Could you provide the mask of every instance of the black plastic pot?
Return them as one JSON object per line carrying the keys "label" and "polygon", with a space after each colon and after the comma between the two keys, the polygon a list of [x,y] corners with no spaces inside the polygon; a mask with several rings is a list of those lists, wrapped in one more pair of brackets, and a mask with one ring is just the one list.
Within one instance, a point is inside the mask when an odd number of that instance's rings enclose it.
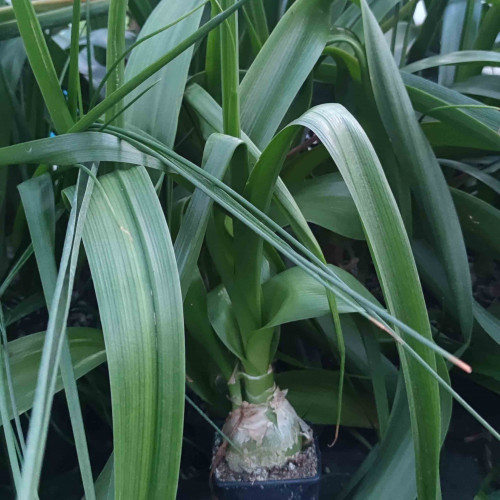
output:
{"label": "black plastic pot", "polygon": [[218,500],[318,500],[319,498],[321,471],[321,456],[317,439],[314,442],[317,459],[317,474],[312,477],[307,477],[300,479],[276,480],[248,482],[238,481],[221,481],[214,477],[214,492]]}

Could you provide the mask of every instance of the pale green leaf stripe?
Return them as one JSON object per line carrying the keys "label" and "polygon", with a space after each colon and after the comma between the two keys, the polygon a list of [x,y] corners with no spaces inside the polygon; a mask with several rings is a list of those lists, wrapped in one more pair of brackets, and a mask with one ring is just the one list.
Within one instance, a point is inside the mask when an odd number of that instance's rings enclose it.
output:
{"label": "pale green leaf stripe", "polygon": [[[362,128],[345,109],[338,105],[315,107],[296,122],[313,130],[328,150],[344,178],[360,214],[388,307],[391,313],[426,337],[432,339],[425,303],[410,246],[399,211],[375,152]],[[401,348],[399,348],[407,390],[415,445],[417,468],[417,482],[421,498],[434,498],[438,496],[437,490],[439,482],[440,416],[439,391],[437,381]],[[432,368],[436,369],[435,354],[414,340],[405,339]]]}
{"label": "pale green leaf stripe", "polygon": [[241,128],[260,149],[264,148],[274,135],[290,104],[320,56],[328,39],[330,23],[329,8],[332,0],[299,0],[293,4],[274,29],[247,72],[240,85],[241,103]]}
{"label": "pale green leaf stripe", "polygon": [[[160,140],[169,147],[173,146],[184,88],[194,47],[190,47],[180,55],[140,85],[126,97],[125,103],[131,102],[137,95],[155,81],[160,79],[159,83],[137,102],[127,109],[125,116],[126,121]],[[198,28],[203,10],[199,9],[188,17],[180,22],[133,49],[125,70],[125,81],[129,81],[147,67],[172,49]],[[173,2],[169,0],[162,0],[156,7],[145,23],[138,36],[138,40],[163,27],[175,21],[200,4],[200,0],[187,0],[180,2]],[[168,102],[168,110],[164,106]]]}
{"label": "pale green leaf stripe", "polygon": [[365,31],[366,48],[371,80],[377,106],[386,130],[392,141],[400,166],[412,181],[412,189],[419,204],[425,212],[429,232],[433,239],[445,268],[460,317],[461,328],[465,339],[469,338],[472,326],[472,301],[471,282],[466,252],[458,219],[446,182],[432,150],[415,117],[414,111],[399,72],[380,29],[365,1],[362,1]]}
{"label": "pale green leaf stripe", "polygon": [[16,17],[20,33],[24,43],[30,64],[43,96],[46,105],[55,127],[59,133],[65,132],[74,124],[72,119],[59,83],[49,51],[41,28],[34,9],[30,0],[13,0],[12,4]]}
{"label": "pale green leaf stripe", "polygon": [[457,51],[442,55],[433,56],[417,61],[406,66],[402,69],[409,73],[413,73],[439,66],[462,64],[476,64],[481,63],[493,66],[500,66],[500,53],[492,51],[470,50],[465,50],[463,51]]}
{"label": "pale green leaf stripe", "polygon": [[99,189],[94,192],[84,233],[84,243],[92,273],[104,332],[111,384],[114,438],[114,474],[117,498],[174,499],[176,494],[182,438],[185,376],[182,301],[177,268],[168,229],[152,183],[142,166],[99,177],[107,199]]}

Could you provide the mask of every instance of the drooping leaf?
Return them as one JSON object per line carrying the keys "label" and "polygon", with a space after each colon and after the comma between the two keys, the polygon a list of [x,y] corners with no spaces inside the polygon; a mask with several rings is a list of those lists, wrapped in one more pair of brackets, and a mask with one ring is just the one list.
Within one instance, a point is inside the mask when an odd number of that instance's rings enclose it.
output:
{"label": "drooping leaf", "polygon": [[177,486],[182,435],[184,400],[184,351],[182,301],[176,263],[167,226],[152,184],[144,168],[135,167],[99,177],[102,189],[95,191],[90,204],[83,239],[93,278],[105,340],[111,386],[114,436],[114,475],[117,496],[143,498],[174,498]]}
{"label": "drooping leaf", "polygon": [[461,326],[463,334],[466,339],[470,336],[472,325],[472,302],[471,281],[466,253],[459,223],[448,188],[435,156],[416,119],[411,103],[391,54],[378,25],[364,0],[362,6],[366,43],[366,49],[371,81],[378,109],[386,130],[391,139],[401,168],[405,168],[410,179],[412,191],[425,214],[430,233],[444,267],[461,316]]}

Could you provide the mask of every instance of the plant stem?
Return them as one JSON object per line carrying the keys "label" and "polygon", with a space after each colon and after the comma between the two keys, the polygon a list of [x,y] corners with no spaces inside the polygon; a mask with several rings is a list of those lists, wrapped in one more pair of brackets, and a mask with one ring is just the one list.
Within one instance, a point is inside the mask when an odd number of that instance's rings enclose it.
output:
{"label": "plant stem", "polygon": [[267,402],[273,394],[276,388],[274,374],[271,367],[269,367],[268,372],[260,375],[251,375],[246,372],[242,372],[241,374],[244,381],[246,399],[249,403],[260,404]]}

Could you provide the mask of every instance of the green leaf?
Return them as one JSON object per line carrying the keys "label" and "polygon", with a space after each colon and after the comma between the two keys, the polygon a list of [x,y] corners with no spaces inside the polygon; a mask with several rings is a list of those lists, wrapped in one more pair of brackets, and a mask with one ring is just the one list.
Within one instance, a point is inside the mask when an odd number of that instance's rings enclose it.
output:
{"label": "green leaf", "polygon": [[[277,224],[242,197],[205,171],[155,141],[150,141],[134,133],[113,128],[114,133],[121,138],[120,142],[109,134],[91,133],[67,135],[34,141],[20,145],[0,149],[0,165],[24,158],[37,163],[39,158],[45,158],[54,163],[59,163],[59,159],[72,164],[82,158],[86,161],[90,158],[98,158],[102,155],[111,161],[122,161],[126,163],[140,163],[165,172],[168,168],[172,169],[208,195],[238,219],[249,226],[266,241],[321,282],[324,286],[336,294],[343,290],[351,299],[351,304],[359,307],[359,313],[373,319],[367,311],[371,311],[382,319],[396,325],[409,335],[447,359],[452,359],[447,352],[383,309],[368,301],[345,285],[318,256],[315,250],[311,250],[292,237]],[[403,340],[399,339],[406,349],[411,349]],[[55,144],[62,146],[62,150],[53,149]],[[126,141],[131,141],[140,151]],[[298,253],[296,249],[303,253],[307,258]],[[276,187],[280,189],[279,179]],[[80,141],[83,137],[88,140]]]}
{"label": "green leaf", "polygon": [[[194,338],[197,342],[198,351],[204,356],[208,354],[211,360],[213,360],[226,380],[230,380],[235,364],[235,360],[231,354],[224,346],[213,329],[209,320],[206,289],[198,269],[196,269],[184,301],[184,311],[185,323],[188,334]],[[194,359],[196,362],[196,354],[187,349],[187,364]],[[192,373],[189,377],[193,378]]]}
{"label": "green leaf", "polygon": [[[93,186],[92,181],[88,181],[88,177],[84,177],[79,173],[69,221],[67,227],[62,256],[54,290],[47,302],[50,302],[49,319],[42,356],[27,441],[26,453],[23,467],[21,487],[18,493],[19,499],[28,500],[35,496],[40,476],[48,429],[50,414],[59,363],[63,359],[63,371],[65,361],[68,357],[62,348],[64,343],[66,326],[77,263],[82,231]],[[64,379],[71,381],[71,376]]]}
{"label": "green leaf", "polygon": [[386,130],[392,141],[400,166],[411,181],[411,187],[418,203],[426,215],[426,221],[441,260],[445,268],[454,298],[461,315],[461,327],[465,340],[469,337],[472,326],[472,303],[471,282],[467,257],[459,223],[446,182],[434,154],[415,117],[414,112],[397,68],[384,38],[365,1],[362,1],[367,55],[371,80],[378,109]]}
{"label": "green leaf", "polygon": [[[211,198],[199,190],[195,190],[192,196],[187,210],[180,227],[174,246],[183,294],[187,292],[188,286],[191,282],[194,269],[200,252],[213,202]],[[202,165],[205,170],[217,178],[222,179],[230,163],[234,160],[239,166],[246,155],[246,151],[241,140],[226,135],[212,134],[206,143]]]}
{"label": "green leaf", "polygon": [[500,194],[500,181],[495,178],[482,170],[461,162],[450,160],[443,159],[439,159],[439,163],[444,166],[454,169],[467,174],[479,180],[492,189],[496,193]]}
{"label": "green leaf", "polygon": [[[307,272],[334,293],[345,292],[354,307],[359,307],[360,314],[365,314],[370,318],[368,310],[386,321],[396,325],[411,336],[446,357],[447,353],[425,337],[393,316],[356,293],[339,280],[316,254],[293,238],[277,224],[250,204],[246,200],[208,173],[154,141],[143,144],[134,133],[114,130],[120,140],[113,135],[94,132],[67,134],[47,139],[42,139],[0,149],[0,165],[18,162],[35,163],[46,162],[64,165],[95,160],[140,164],[166,172],[169,167],[177,172],[227,210],[235,217],[249,226],[266,241]],[[311,262],[298,253],[294,248],[304,253]],[[126,141],[131,141],[141,149],[140,151]],[[161,153],[151,148],[153,144]],[[280,184],[278,179],[277,187],[279,192]]]}
{"label": "green leaf", "polygon": [[117,497],[149,498],[154,499],[175,498],[182,440],[184,397],[184,345],[182,303],[178,272],[167,226],[152,183],[143,167],[136,167],[99,177],[102,189],[95,190],[90,205],[83,239],[91,270],[97,297],[105,341],[111,385],[114,439],[114,474]]}
{"label": "green leaf", "polygon": [[[190,47],[180,55],[142,83],[126,97],[125,103],[129,103],[145,89],[160,78],[159,83],[125,112],[126,123],[137,127],[155,137],[169,147],[173,145],[177,127],[177,122],[189,66],[194,48]],[[202,13],[202,8],[167,30],[146,41],[132,50],[125,72],[125,81],[129,81],[155,61],[175,47],[198,28]],[[162,0],[156,7],[149,17],[139,33],[138,40],[161,28],[173,22],[200,4],[200,0],[184,0],[180,1]],[[168,103],[168,113],[165,108],[165,103]]]}
{"label": "green leaf", "polygon": [[[23,413],[32,408],[37,382],[37,378],[45,337],[45,331],[25,336],[9,342],[8,347],[14,389],[16,398],[17,408],[19,414]],[[68,327],[67,333],[74,373],[77,380],[106,361],[106,355],[102,332],[96,329],[80,327]],[[57,375],[54,392],[60,391],[63,387],[62,377]],[[11,413],[10,418],[14,418]]]}
{"label": "green leaf", "polygon": [[[264,306],[263,315],[265,327],[271,327],[290,322],[327,315],[330,311],[327,295],[325,288],[314,279],[298,267],[293,267],[274,276],[263,285],[263,302]],[[328,266],[350,287],[374,303],[379,304],[376,300],[356,278],[346,271],[335,266]],[[340,296],[337,300],[338,313],[350,313],[359,311],[354,308]]]}
{"label": "green leaf", "polygon": [[81,4],[80,0],[76,0],[73,5],[73,13],[71,27],[71,37],[69,61],[68,90],[68,107],[73,120],[76,120],[77,114],[78,98],[81,97],[79,66],[79,35],[80,27],[79,22],[81,14]]}
{"label": "green leaf", "polygon": [[19,30],[25,46],[27,55],[34,74],[43,96],[46,105],[56,129],[59,133],[65,132],[74,124],[61,89],[45,39],[34,9],[30,0],[14,0],[12,3],[15,13]]}
{"label": "green leaf", "polygon": [[[49,174],[44,174],[27,181],[18,186],[31,235],[35,255],[39,270],[47,306],[49,311],[56,288],[57,274],[55,256],[55,203],[52,182]],[[75,376],[71,359],[70,347],[66,338],[64,337],[61,358],[61,371],[75,442],[85,493],[88,500],[95,499],[94,488],[89,454]]]}
{"label": "green leaf", "polygon": [[[500,3],[495,5],[491,5],[483,17],[473,44],[471,48],[484,50],[488,50],[493,48],[499,31],[498,27],[500,22]],[[459,70],[458,77],[462,80],[469,76],[476,74],[480,74],[483,67],[482,63],[475,65],[462,66]]]}
{"label": "green leaf", "polygon": [[[41,13],[36,16],[41,27],[44,30],[61,27],[71,22],[73,15],[73,6],[57,8]],[[20,28],[18,24],[14,19],[8,21],[0,22],[0,40],[13,39],[20,36]],[[103,16],[107,14],[109,6],[109,0],[91,0],[88,5],[89,12],[93,17]],[[80,13],[80,20],[85,19],[86,13],[83,9]],[[43,3],[51,4],[53,2],[40,2]]]}
{"label": "green leaf", "polygon": [[[393,314],[428,338],[432,338],[424,300],[410,246],[399,211],[380,164],[363,130],[346,110],[337,104],[313,108],[297,122],[313,130],[328,150],[344,178],[359,212],[388,307]],[[440,440],[440,408],[437,383],[414,359],[410,359],[403,349],[399,349],[407,390],[415,444],[419,490],[433,497],[437,495]],[[430,366],[436,368],[434,353],[408,339],[409,343]]]}
{"label": "green leaf", "polygon": [[[319,369],[308,369],[306,370],[294,370],[281,373],[276,376],[277,382],[281,389],[288,390],[287,397],[298,413],[302,418],[314,424],[335,425],[336,421],[338,395],[336,389],[339,384],[339,372]],[[373,426],[376,420],[376,415],[372,399],[366,392],[357,393],[348,386],[343,390],[341,425],[364,428]]]}
{"label": "green leaf", "polygon": [[462,93],[491,98],[496,100],[500,100],[500,91],[498,88],[498,75],[481,75],[474,76],[462,81],[456,83],[452,88],[457,91]]}
{"label": "green leaf", "polygon": [[244,4],[247,0],[238,0],[236,3],[210,20],[193,33],[185,38],[173,48],[161,57],[156,60],[118,88],[90,111],[71,128],[71,132],[76,132],[85,130],[90,126],[112,107],[128,95],[149,78],[190,47],[209,33]]}
{"label": "green leaf", "polygon": [[451,191],[460,222],[466,238],[467,244],[471,246],[480,252],[483,252],[488,249],[497,257],[500,256],[500,233],[497,229],[500,223],[500,211],[488,203],[476,197],[462,191],[451,188]]}
{"label": "green leaf", "polygon": [[[442,22],[442,27],[440,45],[440,51],[441,55],[447,55],[462,48],[461,43],[467,17],[467,6],[468,0],[449,0],[444,10]],[[440,67],[438,75],[438,83],[446,87],[451,85],[454,81],[456,68],[452,67]]]}
{"label": "green leaf", "polygon": [[231,305],[231,301],[225,288],[220,285],[211,291],[207,297],[207,306],[208,316],[211,324],[220,339],[224,344],[228,350],[241,360],[245,358],[245,350],[241,338],[237,321]]}
{"label": "green leaf", "polygon": [[97,500],[112,500],[115,498],[114,477],[114,456],[112,453],[102,470],[95,484],[96,488],[96,494]]}
{"label": "green leaf", "polygon": [[[364,232],[356,208],[347,188],[339,173],[332,173],[304,180],[295,186],[291,186],[291,193],[300,210],[307,221],[318,225],[348,238],[357,239],[364,239]],[[283,216],[280,220],[285,223]]]}
{"label": "green leaf", "polygon": [[[111,72],[111,77],[107,80],[106,89],[107,98],[123,85],[125,61],[121,59],[115,67],[115,61],[118,61],[120,56],[125,51],[125,31],[128,0],[110,0],[107,29],[106,60],[106,69]],[[124,116],[119,114],[125,105],[121,99],[106,110],[105,120],[107,124],[114,116],[120,115],[114,120],[117,125],[123,125],[124,121]]]}
{"label": "green leaf", "polygon": [[[444,87],[425,79],[401,71],[401,75],[413,104],[419,112],[429,114],[445,123],[452,125],[454,130],[477,139],[487,147],[492,148],[496,150],[500,148],[500,137],[498,133],[500,126],[500,119],[499,114],[496,110],[459,107],[463,105],[468,106],[481,105],[481,102],[464,96],[458,92]],[[431,111],[435,108],[442,108],[439,110]],[[458,106],[447,108],[443,106]]]}
{"label": "green leaf", "polygon": [[424,57],[438,30],[441,26],[440,22],[448,2],[444,2],[440,0],[433,0],[426,5],[427,9],[427,15],[418,33],[417,37],[410,50],[409,55],[409,60],[411,61],[418,60]]}
{"label": "green leaf", "polygon": [[500,66],[500,53],[492,51],[470,50],[463,50],[442,55],[429,57],[410,64],[401,69],[409,73],[415,73],[427,69],[440,66],[463,64],[474,64],[481,63],[491,66]]}
{"label": "green leaf", "polygon": [[475,318],[479,324],[490,337],[498,344],[500,344],[500,320],[477,302],[474,302],[473,310]]}
{"label": "green leaf", "polygon": [[[409,427],[410,420],[407,407],[405,403],[405,394],[401,384],[393,406],[388,430],[380,445],[374,448],[358,471],[366,475],[357,487],[352,497],[357,500],[374,500],[382,498],[392,498],[396,497],[401,500],[415,500],[417,491],[414,471],[415,467],[415,456],[413,450],[412,436]],[[349,491],[360,478],[355,476],[345,491]],[[402,482],[401,478],[406,478]]]}
{"label": "green leaf", "polygon": [[240,85],[241,103],[241,127],[259,148],[265,147],[275,133],[288,108],[321,54],[329,36],[330,20],[329,12],[330,0],[299,0],[291,6],[275,28],[245,75]]}

